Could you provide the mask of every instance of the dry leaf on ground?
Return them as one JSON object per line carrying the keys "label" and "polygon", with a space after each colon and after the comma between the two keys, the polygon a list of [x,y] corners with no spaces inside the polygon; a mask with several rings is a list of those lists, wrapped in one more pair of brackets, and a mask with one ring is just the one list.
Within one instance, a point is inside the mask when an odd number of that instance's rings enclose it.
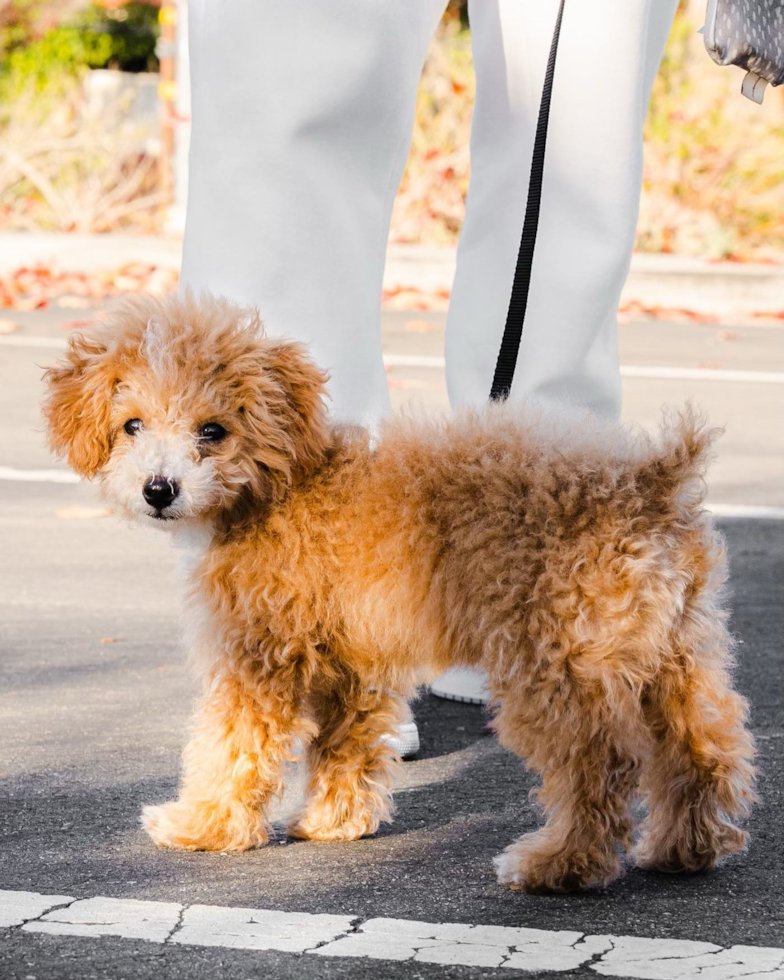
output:
{"label": "dry leaf on ground", "polygon": [[70,505],[56,510],[56,516],[61,519],[72,520],[104,518],[112,515],[111,508],[94,508],[81,505]]}

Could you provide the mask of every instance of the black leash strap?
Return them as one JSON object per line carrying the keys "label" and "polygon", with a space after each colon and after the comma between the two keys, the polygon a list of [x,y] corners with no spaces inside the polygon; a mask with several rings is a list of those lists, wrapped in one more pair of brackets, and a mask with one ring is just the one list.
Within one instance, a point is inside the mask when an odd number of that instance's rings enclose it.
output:
{"label": "black leash strap", "polygon": [[539,221],[547,134],[550,105],[556,60],[565,0],[560,0],[545,76],[534,143],[526,210],[507,318],[492,385],[490,396],[491,401],[505,400],[511,391],[527,307],[534,251]]}

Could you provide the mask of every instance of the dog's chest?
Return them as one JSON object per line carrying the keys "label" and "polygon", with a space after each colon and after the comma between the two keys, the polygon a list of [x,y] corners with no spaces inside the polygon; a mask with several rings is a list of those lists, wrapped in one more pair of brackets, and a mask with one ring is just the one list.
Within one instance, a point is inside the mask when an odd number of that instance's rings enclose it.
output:
{"label": "dog's chest", "polygon": [[181,529],[175,533],[173,542],[176,559],[176,571],[182,594],[182,639],[192,665],[199,673],[210,670],[220,656],[221,643],[218,629],[213,613],[206,602],[195,578],[196,573],[212,542],[213,530],[208,524]]}

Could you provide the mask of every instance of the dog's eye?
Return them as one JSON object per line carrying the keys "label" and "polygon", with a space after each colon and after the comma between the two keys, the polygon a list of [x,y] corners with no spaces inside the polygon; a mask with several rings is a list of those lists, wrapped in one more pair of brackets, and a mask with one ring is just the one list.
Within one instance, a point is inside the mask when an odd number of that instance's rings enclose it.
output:
{"label": "dog's eye", "polygon": [[207,442],[220,442],[227,434],[225,428],[217,423],[211,422],[203,425],[198,429],[199,439]]}
{"label": "dog's eye", "polygon": [[143,422],[138,418],[131,418],[124,425],[124,431],[130,436],[135,436],[139,431],[143,429]]}

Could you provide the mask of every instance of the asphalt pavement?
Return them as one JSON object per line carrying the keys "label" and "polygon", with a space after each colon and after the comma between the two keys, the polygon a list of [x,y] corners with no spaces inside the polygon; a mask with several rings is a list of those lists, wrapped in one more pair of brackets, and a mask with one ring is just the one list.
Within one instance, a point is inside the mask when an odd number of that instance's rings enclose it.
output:
{"label": "asphalt pavement", "polygon": [[[423,696],[415,706],[423,750],[402,768],[395,821],[372,838],[346,845],[288,841],[281,826],[269,847],[237,856],[158,851],[137,825],[141,805],[171,799],[176,787],[180,753],[194,691],[178,646],[177,594],[168,539],[151,531],[130,529],[106,511],[87,485],[53,482],[64,469],[45,452],[38,414],[40,366],[54,358],[62,323],[74,314],[55,309],[20,316],[13,342],[0,345],[0,890],[85,898],[102,897],[345,916],[359,923],[378,918],[538,929],[604,936],[701,941],[725,947],[784,947],[784,864],[782,853],[784,756],[782,571],[784,567],[784,383],[749,376],[784,372],[784,332],[772,327],[736,328],[651,321],[626,323],[621,330],[626,416],[648,426],[656,423],[660,404],[692,397],[727,427],[709,483],[711,500],[720,513],[746,514],[719,520],[729,546],[732,574],[732,627],[739,639],[737,684],[752,702],[752,726],[759,748],[761,803],[751,817],[752,844],[747,852],[707,875],[674,877],[632,870],[608,891],[574,896],[531,896],[507,891],[495,882],[491,857],[539,820],[528,794],[535,780],[487,734],[483,710]],[[52,935],[18,927],[0,928],[1,980],[85,978],[397,978],[490,977],[498,971],[458,957],[453,963],[301,954],[143,941],[114,935]],[[428,409],[445,405],[443,371],[431,361],[443,351],[442,313],[385,313],[383,337],[394,404],[418,400]],[[668,973],[661,964],[651,973],[617,973],[634,976],[780,977],[784,968]],[[280,803],[279,818],[296,805],[301,774],[292,769],[290,794]],[[588,959],[570,971],[575,979],[610,972]],[[649,378],[633,373],[640,366],[690,370]],[[395,357],[420,358],[422,363],[395,364]],[[543,967],[526,976],[549,975]]]}

